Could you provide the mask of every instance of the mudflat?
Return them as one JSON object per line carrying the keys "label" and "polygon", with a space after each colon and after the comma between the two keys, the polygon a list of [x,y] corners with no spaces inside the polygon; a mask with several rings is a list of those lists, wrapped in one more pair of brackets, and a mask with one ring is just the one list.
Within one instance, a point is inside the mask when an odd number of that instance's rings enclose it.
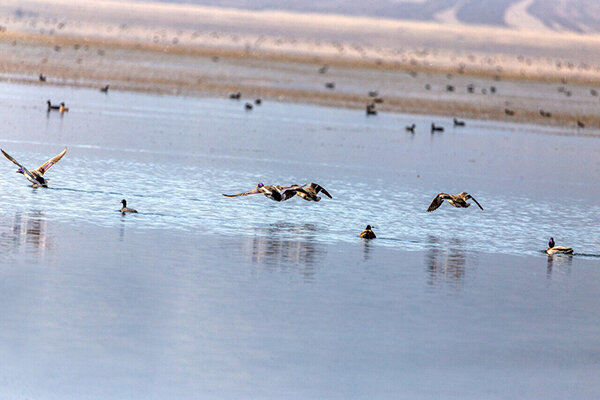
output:
{"label": "mudflat", "polygon": [[[249,11],[196,6],[149,3],[81,2],[76,7],[67,2],[27,1],[16,6],[0,5],[0,13],[5,16],[0,33],[0,79],[14,82],[93,87],[109,85],[111,89],[176,94],[226,97],[230,93],[241,92],[245,100],[259,97],[274,100],[363,109],[374,99],[367,94],[374,91],[383,102],[376,105],[377,111],[463,117],[560,126],[568,134],[597,134],[600,78],[600,35],[551,32],[518,31],[513,29],[412,22],[380,19],[267,11]],[[46,77],[46,82],[39,82],[40,73]]]}

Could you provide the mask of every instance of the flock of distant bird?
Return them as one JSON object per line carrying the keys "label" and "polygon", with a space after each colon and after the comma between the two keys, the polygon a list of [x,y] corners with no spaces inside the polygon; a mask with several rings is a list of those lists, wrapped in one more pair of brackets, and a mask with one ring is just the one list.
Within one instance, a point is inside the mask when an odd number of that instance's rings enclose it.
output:
{"label": "flock of distant bird", "polygon": [[[437,125],[433,122],[431,123],[430,132],[433,134],[437,132],[444,132],[444,129],[445,130],[443,126]],[[464,127],[466,126],[466,122],[464,121],[456,119],[458,118],[453,118],[453,121],[454,127]],[[411,133],[415,133],[416,124],[412,123],[412,124],[405,127],[405,131]]]}
{"label": "flock of distant bird", "polygon": [[[262,103],[262,99],[257,97],[254,101],[254,105],[250,102],[246,102],[244,106],[245,109],[249,111],[253,109],[255,104],[256,105],[261,105]],[[235,100],[240,100],[242,95],[241,96],[241,92],[234,92],[236,93],[231,93],[229,94],[229,98]]]}
{"label": "flock of distant bird", "polygon": [[[365,110],[367,116],[377,115],[376,103],[377,104],[385,102],[379,95],[377,91],[369,91],[368,96],[372,98],[370,102],[367,103]],[[497,88],[493,85],[488,88],[481,88],[481,93],[485,94],[489,93],[493,94],[497,93]],[[559,93],[564,93],[568,98],[572,95],[571,91],[566,89],[563,85],[558,88]],[[539,113],[542,117],[548,118],[552,117],[552,113],[540,108]],[[506,107],[503,112],[508,116],[515,116],[516,112],[512,109]],[[466,88],[468,93],[472,94],[475,93],[475,86],[472,84],[468,84]],[[443,132],[443,127],[437,127],[432,123],[431,133],[438,132]],[[448,83],[445,88],[447,92],[456,92],[456,87]],[[335,89],[335,82],[326,82],[324,86],[328,89]],[[319,73],[324,74],[328,71],[329,67],[326,65],[319,69]],[[585,123],[578,119],[576,122],[578,128],[585,128]],[[593,97],[599,95],[598,91],[594,89],[590,89],[590,93]],[[431,84],[427,83],[424,88],[427,90],[431,90],[432,88]],[[417,76],[417,72],[411,71],[409,73],[413,78]],[[458,123],[455,118],[455,127],[460,126],[464,126],[464,123]],[[414,123],[412,128],[407,127],[407,131],[414,133]],[[495,76],[494,80],[500,80],[500,76]],[[452,78],[452,74],[447,74],[448,79]]]}

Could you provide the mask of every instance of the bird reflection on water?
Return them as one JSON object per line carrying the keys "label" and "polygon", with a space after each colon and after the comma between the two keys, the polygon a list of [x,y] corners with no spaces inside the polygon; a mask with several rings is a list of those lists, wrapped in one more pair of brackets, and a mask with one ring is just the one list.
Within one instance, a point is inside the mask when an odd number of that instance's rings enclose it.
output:
{"label": "bird reflection on water", "polygon": [[559,269],[561,273],[565,273],[569,274],[571,265],[573,260],[573,256],[569,254],[559,255],[547,255],[547,271],[546,275],[548,279],[552,278],[553,269],[555,268]]}
{"label": "bird reflection on water", "polygon": [[446,242],[435,236],[428,236],[429,247],[425,254],[429,285],[434,285],[441,281],[449,281],[449,282],[462,285],[464,282],[466,258],[464,247],[459,239],[454,238]]}
{"label": "bird reflection on water", "polygon": [[4,226],[0,227],[0,249],[2,253],[17,252],[22,248],[27,253],[38,255],[43,254],[47,249],[52,247],[52,242],[46,234],[46,219],[44,214],[40,211],[26,212],[28,213],[17,212],[11,222]]}
{"label": "bird reflection on water", "polygon": [[317,229],[316,225],[310,224],[277,223],[262,227],[257,227],[255,236],[245,242],[248,244],[246,251],[252,255],[252,263],[261,264],[269,271],[288,271],[298,267],[305,280],[314,280],[315,267],[319,261],[326,253],[325,248],[316,241]]}
{"label": "bird reflection on water", "polygon": [[365,262],[369,260],[370,256],[371,248],[371,241],[367,240],[363,240],[362,242],[363,252],[363,259]]}

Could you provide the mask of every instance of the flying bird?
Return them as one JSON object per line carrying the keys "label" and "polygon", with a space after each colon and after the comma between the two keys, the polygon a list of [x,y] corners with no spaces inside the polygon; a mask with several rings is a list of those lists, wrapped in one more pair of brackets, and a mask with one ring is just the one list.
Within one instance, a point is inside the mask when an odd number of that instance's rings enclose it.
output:
{"label": "flying bird", "polygon": [[48,180],[43,177],[44,173],[59,161],[67,152],[67,147],[62,152],[44,163],[37,168],[33,170],[29,170],[24,167],[11,156],[2,149],[0,149],[4,156],[19,167],[19,168],[16,172],[24,175],[33,185],[33,187],[47,187]]}
{"label": "flying bird", "polygon": [[263,183],[259,183],[256,188],[242,193],[232,195],[224,194],[222,196],[229,197],[233,197],[246,196],[256,194],[263,194],[272,200],[279,202],[284,201],[290,198],[299,193],[306,193],[306,191],[300,187],[296,185],[295,187],[288,187],[269,185],[264,185]]}
{"label": "flying bird", "polygon": [[442,192],[437,195],[433,200],[427,209],[428,213],[433,211],[440,207],[444,200],[447,200],[448,203],[455,207],[460,208],[466,208],[470,206],[467,200],[471,199],[478,205],[481,210],[484,208],[478,203],[476,199],[469,194],[465,192],[455,195],[450,195]]}
{"label": "flying bird", "polygon": [[[287,200],[295,195],[297,195],[307,201],[313,201],[317,202],[321,200],[321,197],[317,194],[322,193],[331,199],[332,197],[328,191],[320,185],[315,183],[311,183],[311,185],[305,184],[301,186],[295,184],[288,187],[291,189],[296,189],[295,193],[291,191],[286,192],[286,198],[283,200]],[[280,190],[286,189],[280,186],[275,186]]]}

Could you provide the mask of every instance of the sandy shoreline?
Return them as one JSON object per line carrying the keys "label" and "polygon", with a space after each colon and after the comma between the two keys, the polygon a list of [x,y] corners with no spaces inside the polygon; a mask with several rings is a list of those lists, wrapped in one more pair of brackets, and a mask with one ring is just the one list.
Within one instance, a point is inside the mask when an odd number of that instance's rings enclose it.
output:
{"label": "sandy shoreline", "polygon": [[[600,51],[600,38],[593,35],[551,34],[542,42],[540,34],[485,27],[466,27],[412,23],[398,25],[398,21],[381,21],[365,18],[318,16],[311,23],[308,15],[271,12],[264,13],[182,6],[161,6],[162,19],[155,25],[147,25],[151,12],[136,4],[128,13],[116,14],[114,2],[106,2],[99,6],[84,1],[81,9],[65,5],[63,21],[44,8],[45,1],[27,0],[19,17],[5,17],[0,35],[0,81],[91,87],[110,85],[112,89],[200,96],[226,96],[231,92],[242,92],[244,100],[261,96],[266,99],[362,109],[370,100],[366,92],[376,90],[385,101],[376,108],[381,111],[452,116],[561,126],[569,133],[582,121],[588,134],[600,127],[597,111],[600,101],[593,91],[600,87]],[[444,43],[424,47],[423,42],[438,40],[448,34],[448,49],[442,49]],[[202,29],[194,29],[189,15],[202,19]],[[85,16],[85,7],[94,7],[96,21]],[[335,82],[335,90],[325,88],[326,82]],[[46,83],[38,82],[39,73],[47,76]],[[0,13],[9,13],[9,6],[0,6]],[[330,66],[325,73],[318,73],[323,64]],[[338,21],[337,31],[326,24]],[[27,7],[38,7],[39,13],[29,12]],[[551,113],[551,117],[540,116],[540,110]],[[385,47],[395,37],[398,44]],[[471,38],[476,32],[484,36],[478,39]],[[514,112],[513,117],[506,114],[506,109]],[[494,38],[490,45],[482,43]],[[283,23],[292,24],[284,30]]]}

